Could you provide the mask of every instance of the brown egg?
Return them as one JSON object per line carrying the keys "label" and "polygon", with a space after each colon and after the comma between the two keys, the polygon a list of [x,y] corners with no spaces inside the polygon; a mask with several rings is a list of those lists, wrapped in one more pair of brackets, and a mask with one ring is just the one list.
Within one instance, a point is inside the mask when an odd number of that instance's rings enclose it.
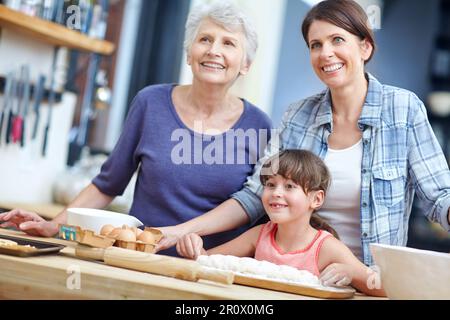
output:
{"label": "brown egg", "polygon": [[143,231],[141,229],[134,227],[133,228],[133,229],[135,233],[136,237],[139,237],[140,233],[141,235]]}
{"label": "brown egg", "polygon": [[155,242],[155,238],[153,234],[151,232],[147,231],[143,231],[136,239],[146,243],[153,243]]}
{"label": "brown egg", "polygon": [[123,230],[119,227],[120,228],[114,228],[111,232],[107,234],[107,236],[112,238],[117,239],[118,234]]}
{"label": "brown egg", "polygon": [[114,229],[114,226],[113,226],[109,224],[105,225],[101,228],[100,235],[106,236],[107,235]]}
{"label": "brown egg", "polygon": [[118,234],[117,238],[116,238],[117,240],[128,241],[136,241],[136,237],[134,232],[131,230],[126,229],[122,229]]}

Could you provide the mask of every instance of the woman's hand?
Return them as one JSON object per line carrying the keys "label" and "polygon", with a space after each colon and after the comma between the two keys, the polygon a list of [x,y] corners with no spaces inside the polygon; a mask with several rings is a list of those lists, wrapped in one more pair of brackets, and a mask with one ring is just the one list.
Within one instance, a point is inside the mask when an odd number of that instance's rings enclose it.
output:
{"label": "woman's hand", "polygon": [[196,260],[199,255],[206,254],[206,252],[203,248],[203,241],[201,237],[194,233],[186,235],[179,239],[177,243],[176,247],[178,254],[186,258]]}
{"label": "woman's hand", "polygon": [[51,237],[58,233],[59,228],[57,223],[49,221],[47,221],[34,212],[29,212],[24,210],[18,209],[14,209],[14,210],[0,214],[0,228],[14,228],[21,231],[34,236]]}
{"label": "woman's hand", "polygon": [[320,275],[319,279],[323,285],[328,286],[346,286],[350,285],[353,279],[353,273],[350,266],[345,264],[337,263],[333,263],[328,266],[324,269]]}

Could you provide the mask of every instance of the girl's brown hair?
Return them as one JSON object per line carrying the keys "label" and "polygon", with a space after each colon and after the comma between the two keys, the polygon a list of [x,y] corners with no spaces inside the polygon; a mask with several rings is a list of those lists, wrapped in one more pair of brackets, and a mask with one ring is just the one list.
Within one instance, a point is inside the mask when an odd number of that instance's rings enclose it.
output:
{"label": "girl's brown hair", "polygon": [[[301,187],[306,194],[310,192],[322,190],[325,195],[331,181],[331,177],[328,169],[324,162],[316,155],[306,150],[285,150],[268,159],[263,165],[260,177],[261,184],[265,185],[269,178],[275,175],[280,175],[285,178],[290,179]],[[316,229],[324,230],[329,232],[339,240],[339,237],[336,231],[323,219],[313,212],[310,221],[311,226]]]}
{"label": "girl's brown hair", "polygon": [[367,14],[359,4],[352,0],[327,0],[320,2],[308,12],[302,24],[302,33],[308,47],[309,47],[309,40],[308,36],[309,30],[313,22],[317,20],[328,22],[349,32],[358,37],[362,40],[366,39],[371,44],[373,48],[371,55],[364,63],[368,63],[373,57],[376,47],[374,34],[371,28],[370,28]]}

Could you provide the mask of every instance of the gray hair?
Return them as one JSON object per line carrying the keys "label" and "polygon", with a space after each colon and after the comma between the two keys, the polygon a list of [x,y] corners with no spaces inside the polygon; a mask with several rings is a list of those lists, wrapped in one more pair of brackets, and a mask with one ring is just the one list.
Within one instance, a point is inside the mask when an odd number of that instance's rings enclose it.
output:
{"label": "gray hair", "polygon": [[184,48],[188,54],[197,34],[201,23],[204,19],[209,18],[226,29],[234,31],[240,27],[242,29],[246,39],[245,52],[246,50],[246,59],[247,63],[251,64],[255,57],[258,44],[258,37],[253,25],[249,18],[239,9],[230,2],[228,1],[217,1],[211,4],[203,4],[195,7],[189,15],[185,28],[185,35]]}

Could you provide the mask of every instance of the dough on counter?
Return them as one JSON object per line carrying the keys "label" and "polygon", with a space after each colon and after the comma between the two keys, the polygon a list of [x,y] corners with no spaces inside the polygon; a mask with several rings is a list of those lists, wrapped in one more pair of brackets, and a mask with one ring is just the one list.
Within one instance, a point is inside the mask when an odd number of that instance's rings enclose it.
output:
{"label": "dough on counter", "polygon": [[203,266],[223,270],[228,270],[247,275],[259,276],[275,280],[287,281],[309,285],[320,286],[320,282],[318,278],[307,270],[300,270],[290,266],[284,265],[279,265],[266,261],[261,261],[247,257],[238,257],[227,255],[203,255],[198,257],[197,262]]}
{"label": "dough on counter", "polygon": [[5,239],[1,239],[0,237],[0,247],[9,247],[18,245],[18,243],[14,241]]}

